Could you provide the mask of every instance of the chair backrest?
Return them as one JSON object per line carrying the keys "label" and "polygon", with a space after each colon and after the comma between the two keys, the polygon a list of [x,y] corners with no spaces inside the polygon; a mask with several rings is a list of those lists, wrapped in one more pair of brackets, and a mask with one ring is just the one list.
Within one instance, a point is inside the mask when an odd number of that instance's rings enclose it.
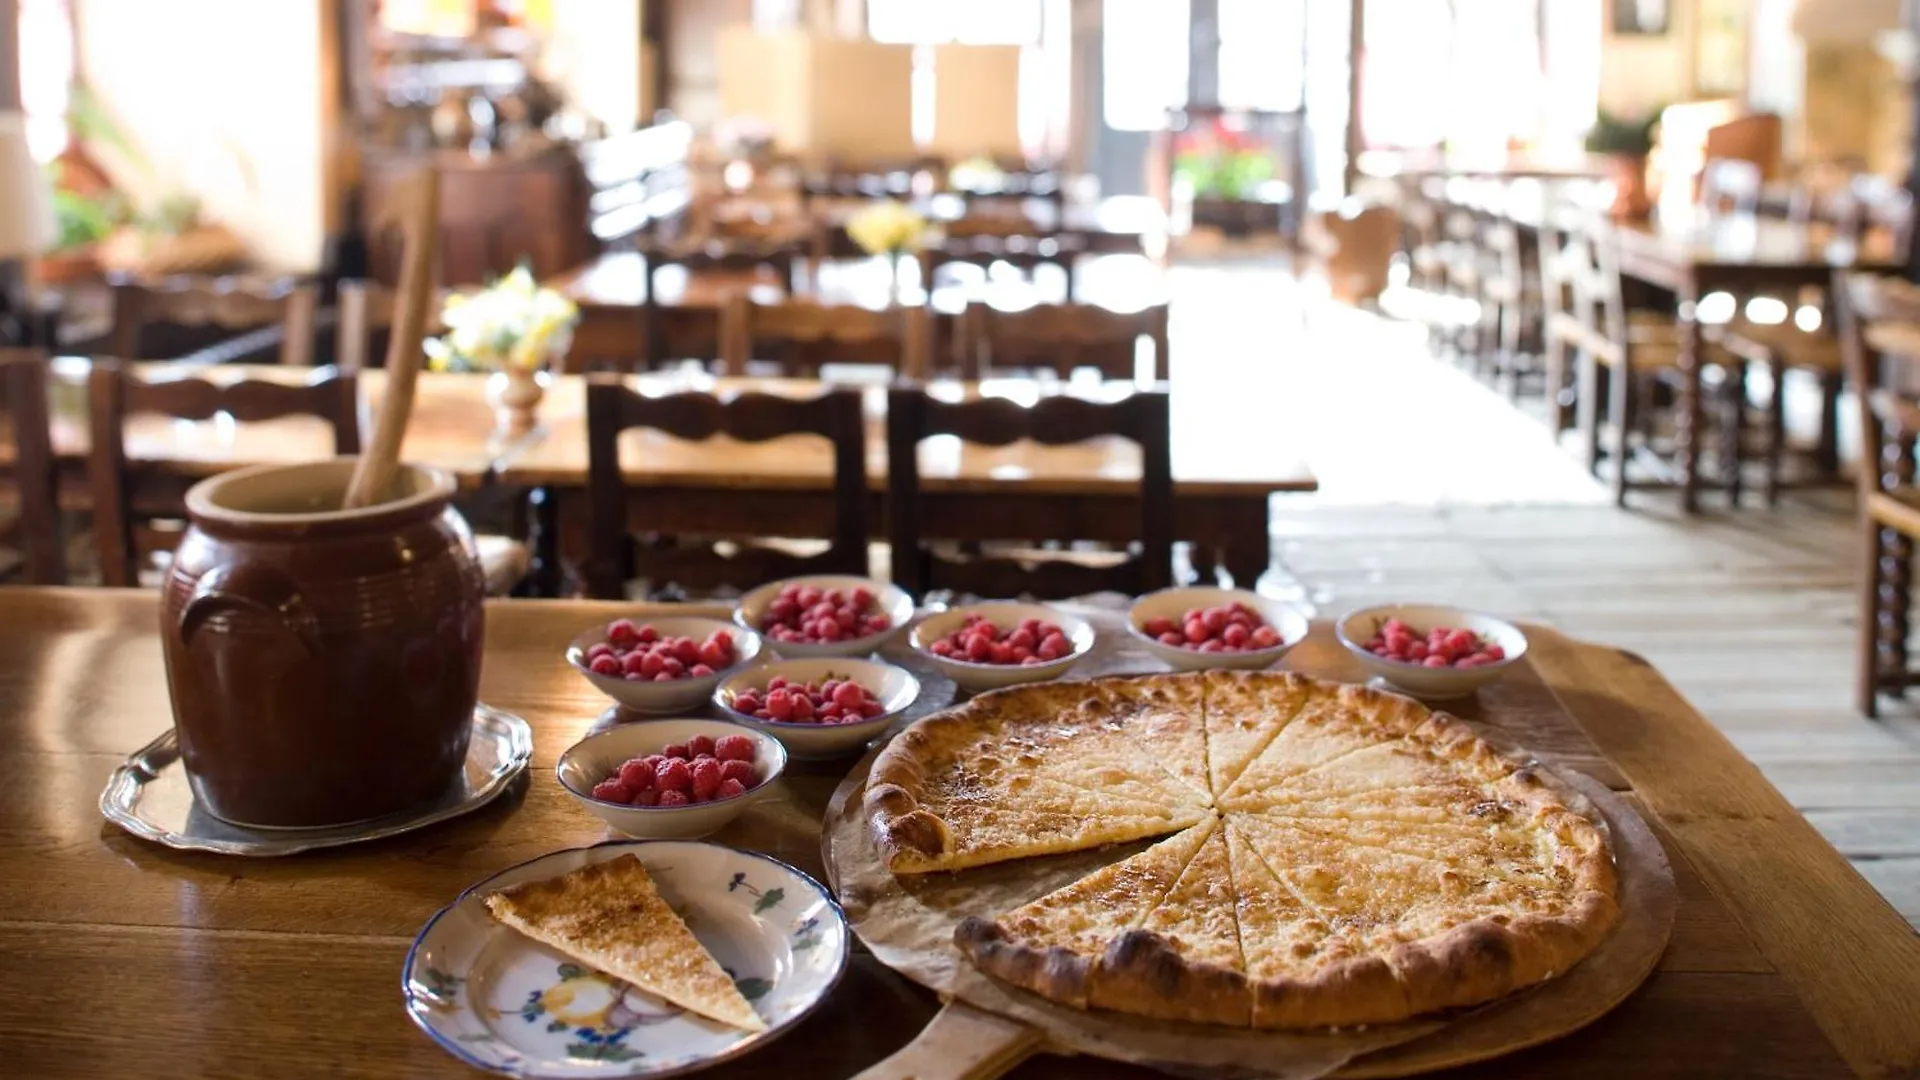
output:
{"label": "chair backrest", "polygon": [[354,455],[360,448],[356,376],[329,368],[316,369],[304,384],[250,379],[224,385],[195,377],[146,381],[116,363],[101,360],[90,370],[88,386],[91,443],[89,465],[95,533],[103,583],[112,587],[137,584],[137,563],[142,545],[136,542],[136,524],[155,516],[181,516],[182,505],[155,507],[136,501],[139,475],[126,456],[125,421],[129,416],[146,413],[199,421],[224,413],[245,424],[296,416],[315,416],[332,425],[336,455]]}
{"label": "chair backrest", "polygon": [[[869,574],[865,432],[860,392],[837,388],[803,400],[753,392],[726,399],[692,391],[652,397],[633,391],[612,375],[590,376],[587,388],[590,520],[586,583],[591,596],[621,599],[629,572],[629,497],[619,458],[619,436],[629,428],[648,428],[682,440],[706,440],[722,435],[750,443],[795,435],[813,435],[827,439],[833,450],[834,511],[827,550],[811,557],[746,544],[730,556],[702,548],[651,553],[640,568],[649,578],[690,588],[745,587],[800,573]],[[772,511],[758,537],[792,536],[791,519]]]}
{"label": "chair backrest", "polygon": [[1540,230],[1540,258],[1543,308],[1546,316],[1542,331],[1550,344],[1592,354],[1602,362],[1617,363],[1625,359],[1627,331],[1622,280],[1618,263],[1617,240],[1610,226],[1596,215],[1567,211],[1545,223]]}
{"label": "chair backrest", "polygon": [[[1162,588],[1171,582],[1173,501],[1168,398],[1160,391],[1138,391],[1111,403],[1050,395],[1027,407],[1003,398],[979,398],[958,402],[935,400],[916,385],[902,384],[890,389],[887,422],[889,477],[888,517],[894,582],[919,597],[934,589],[948,589],[988,597],[1034,596],[1058,598],[1111,589],[1131,594]],[[924,439],[947,434],[969,443],[1004,446],[1023,439],[1051,447],[1115,435],[1138,444],[1141,456],[1139,550],[1133,557],[1113,565],[1094,566],[1052,559],[1030,565],[1011,559],[983,557],[961,560],[945,558],[927,548],[917,450]],[[932,539],[1083,539],[1076,537],[968,537],[932,537]]]}
{"label": "chair backrest", "polygon": [[982,304],[970,305],[963,316],[962,378],[977,379],[988,370],[1050,370],[1065,378],[1079,367],[1095,367],[1104,377],[1127,380],[1135,379],[1138,339],[1151,339],[1154,355],[1152,381],[1162,382],[1169,378],[1168,306],[1163,303],[1132,312],[1118,312],[1088,304],[1040,305],[1017,311],[1001,311]]}
{"label": "chair backrest", "polygon": [[1714,159],[1706,162],[1701,172],[1698,205],[1709,214],[1752,214],[1758,211],[1765,175],[1757,163],[1741,159]]}
{"label": "chair backrest", "polygon": [[152,283],[123,278],[113,283],[113,318],[108,341],[108,352],[120,359],[165,359],[143,350],[143,340],[151,329],[161,325],[189,329],[194,338],[193,349],[223,338],[278,325],[281,334],[279,360],[292,366],[311,365],[318,304],[317,286],[284,278],[265,281],[232,277],[180,276]]}
{"label": "chair backrest", "polygon": [[30,584],[64,584],[67,580],[63,541],[58,512],[56,462],[51,445],[46,356],[37,350],[0,349],[0,394],[4,394],[5,419],[15,453],[9,474],[19,503],[18,540],[24,556],[24,580]]}
{"label": "chair backrest", "polygon": [[[346,279],[339,283],[335,366],[343,371],[355,372],[384,363],[388,335],[393,324],[397,293],[393,288],[371,280]],[[436,302],[428,312],[426,330],[427,335],[441,334],[445,328],[440,319],[441,304]],[[439,301],[444,301],[446,293],[442,291]]]}
{"label": "chair backrest", "polygon": [[662,243],[642,247],[647,277],[642,308],[642,328],[646,351],[640,367],[652,367],[671,360],[690,358],[705,360],[721,357],[721,319],[712,309],[682,310],[659,302],[658,272],[667,267],[678,267],[693,275],[701,272],[749,274],[765,269],[773,269],[782,289],[792,292],[797,288],[796,272],[809,256],[811,238],[775,243],[717,240],[695,245]]}
{"label": "chair backrest", "polygon": [[834,305],[792,300],[775,304],[760,304],[743,295],[731,298],[722,313],[720,357],[726,373],[743,374],[750,359],[769,359],[778,364],[785,375],[813,375],[829,362],[886,365],[902,376],[922,377],[929,368],[932,345],[931,317],[923,307],[899,307],[876,310],[850,305]]}
{"label": "chair backrest", "polygon": [[1887,366],[1902,360],[1907,371],[1920,370],[1920,288],[1906,282],[1869,273],[1837,270],[1832,290],[1837,332],[1847,379],[1853,388],[1859,420],[1861,466],[1855,470],[1861,500],[1874,491],[1913,485],[1915,472],[1913,442],[1920,434],[1920,403],[1911,384],[1903,387],[1888,385]]}

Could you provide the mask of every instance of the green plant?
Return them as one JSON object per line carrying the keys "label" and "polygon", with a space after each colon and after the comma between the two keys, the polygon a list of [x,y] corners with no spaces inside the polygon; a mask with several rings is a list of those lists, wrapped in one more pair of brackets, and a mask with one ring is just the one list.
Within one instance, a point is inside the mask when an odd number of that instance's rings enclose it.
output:
{"label": "green plant", "polygon": [[1659,110],[1655,110],[1644,118],[1632,119],[1622,118],[1601,110],[1593,127],[1588,131],[1585,142],[1587,151],[1597,154],[1633,156],[1645,156],[1651,152],[1654,141],[1654,131],[1658,122]]}
{"label": "green plant", "polygon": [[57,227],[56,250],[70,249],[98,242],[110,234],[115,224],[115,213],[108,200],[91,198],[69,190],[56,189],[53,194],[53,205]]}
{"label": "green plant", "polygon": [[1243,149],[1215,149],[1184,152],[1175,157],[1174,176],[1188,184],[1196,197],[1232,199],[1245,199],[1253,196],[1260,184],[1273,177],[1275,171],[1272,156],[1261,150]]}

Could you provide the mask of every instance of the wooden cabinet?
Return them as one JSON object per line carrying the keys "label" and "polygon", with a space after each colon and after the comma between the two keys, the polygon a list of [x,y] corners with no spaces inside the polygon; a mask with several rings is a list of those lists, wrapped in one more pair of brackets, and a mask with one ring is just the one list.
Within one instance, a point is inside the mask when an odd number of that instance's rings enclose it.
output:
{"label": "wooden cabinet", "polygon": [[400,252],[398,229],[378,225],[392,217],[389,209],[411,171],[431,161],[440,172],[440,284],[450,286],[477,285],[526,261],[537,278],[551,277],[586,262],[597,250],[588,228],[588,192],[578,157],[571,148],[553,147],[532,156],[503,154],[481,159],[462,152],[404,153],[370,150],[364,164],[363,212],[371,274],[389,286],[397,281]]}

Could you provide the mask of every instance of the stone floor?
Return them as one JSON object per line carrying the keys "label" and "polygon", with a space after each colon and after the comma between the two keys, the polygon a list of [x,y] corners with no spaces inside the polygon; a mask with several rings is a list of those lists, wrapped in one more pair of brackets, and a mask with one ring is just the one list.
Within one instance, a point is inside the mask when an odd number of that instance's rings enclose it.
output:
{"label": "stone floor", "polygon": [[[1533,415],[1428,353],[1420,329],[1314,300],[1280,271],[1239,266],[1174,270],[1174,378],[1232,378],[1247,388],[1240,416],[1197,418],[1239,432],[1249,451],[1303,447],[1324,488],[1317,495],[1276,497],[1273,519],[1275,566],[1261,588],[1305,599],[1326,616],[1384,600],[1441,600],[1549,623],[1577,636],[1628,648],[1646,656],[1780,788],[1908,918],[1920,925],[1920,703],[1892,706],[1879,722],[1860,718],[1851,706],[1857,555],[1851,493],[1843,488],[1795,495],[1771,511],[1752,505],[1734,512],[1710,496],[1703,514],[1685,519],[1664,492],[1637,493],[1623,512]],[[1249,309],[1274,315],[1249,321]]]}

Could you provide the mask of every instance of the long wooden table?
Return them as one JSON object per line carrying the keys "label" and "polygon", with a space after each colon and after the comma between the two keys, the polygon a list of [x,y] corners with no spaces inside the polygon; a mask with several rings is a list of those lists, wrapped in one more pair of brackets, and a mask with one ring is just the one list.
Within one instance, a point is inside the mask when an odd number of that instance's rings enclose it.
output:
{"label": "long wooden table", "polygon": [[[1069,538],[1116,542],[1136,539],[1139,531],[1139,448],[1118,438],[1052,448],[1023,442],[1000,448],[969,446],[945,437],[921,445],[922,514],[927,534],[951,539]],[[630,431],[621,439],[622,473],[635,520],[653,531],[691,535],[764,535],[781,526],[800,536],[830,536],[833,507],[831,450],[823,440],[793,437],[754,445],[719,439],[694,445],[648,431]],[[1232,390],[1176,387],[1172,392],[1175,539],[1193,543],[1198,561],[1227,568],[1237,582],[1252,583],[1269,565],[1268,500],[1273,494],[1315,490],[1318,482],[1305,464],[1285,448],[1248,455],[1246,442],[1221,436],[1209,420],[1232,410],[1219,396]],[[496,477],[503,484],[549,491],[550,520],[564,539],[584,534],[588,467],[584,379],[557,379],[541,415],[546,434],[503,460]],[[630,384],[650,394],[693,388],[725,395],[748,389],[801,397],[817,394],[826,384],[810,379],[714,378],[703,375],[662,374],[627,377]],[[865,389],[871,523],[883,530],[887,471],[884,386]],[[1031,398],[1037,385],[1024,380],[990,380],[977,384],[934,384],[934,392]],[[1099,396],[1128,392],[1121,384],[1079,384],[1071,391]],[[555,546],[547,544],[539,559],[553,566]]]}
{"label": "long wooden table", "polygon": [[[0,589],[0,977],[13,993],[0,1018],[0,1074],[25,1077],[194,1076],[460,1077],[474,1075],[413,1029],[403,1012],[398,975],[411,940],[432,913],[478,879],[541,853],[607,839],[605,828],[561,791],[551,773],[558,755],[593,724],[606,702],[560,660],[564,641],[618,605],[514,600],[489,606],[482,699],[529,719],[536,737],[531,773],[523,788],[470,817],[381,843],[272,861],[175,852],[128,836],[102,820],[95,804],[112,768],[170,725],[153,594],[123,590]],[[1560,1041],[1460,1071],[1461,1076],[1807,1077],[1912,1075],[1920,1066],[1920,938],[1726,741],[1639,658],[1533,627],[1529,662],[1457,710],[1628,795],[1660,835],[1682,896],[1671,944],[1652,979],[1607,1018]],[[935,1000],[860,952],[826,1006],[775,1046],[703,1076],[845,1077],[899,1048],[934,1014]],[[847,764],[794,764],[772,794],[714,839],[757,849],[820,876],[819,819]],[[1355,678],[1358,672],[1321,624],[1286,666],[1326,677]],[[1016,1077],[1146,1077],[1144,1070],[1043,1056],[1019,1068]]]}
{"label": "long wooden table", "polygon": [[[1679,367],[1683,377],[1674,438],[1683,510],[1697,510],[1704,415],[1702,380],[1703,328],[1696,315],[1700,298],[1722,290],[1740,299],[1757,295],[1791,296],[1802,288],[1828,285],[1835,270],[1846,268],[1879,273],[1897,273],[1904,265],[1894,236],[1886,229],[1873,229],[1858,242],[1821,223],[1801,223],[1754,214],[1682,215],[1616,223],[1619,264],[1623,276],[1674,293],[1683,336]],[[1443,201],[1471,212],[1500,218],[1530,232],[1539,231],[1557,210],[1590,205],[1592,184],[1570,179],[1455,177],[1439,187]]]}
{"label": "long wooden table", "polygon": [[[1122,541],[1137,538],[1139,454],[1133,444],[1113,439],[1068,446],[965,447],[952,440],[928,440],[919,459],[930,535],[1010,540],[1030,536]],[[801,537],[830,535],[832,460],[824,441],[799,438],[747,445],[723,438],[695,444],[634,430],[623,441],[623,465],[630,493],[651,528],[691,535],[764,535],[776,524]],[[422,373],[402,459],[449,470],[469,489],[498,484],[550,491],[542,564],[556,585],[557,553],[583,535],[587,473],[584,377],[555,376],[535,430],[513,436],[498,429],[483,375]],[[1269,565],[1268,498],[1274,493],[1312,491],[1318,483],[1306,464],[1285,447],[1249,454],[1240,440],[1221,438],[1210,420],[1232,410],[1231,387],[1173,390],[1176,539],[1191,542],[1202,562],[1221,564],[1243,583],[1256,579]],[[259,423],[189,422],[144,415],[128,419],[128,451],[146,479],[136,501],[157,511],[173,507],[191,482],[229,468],[331,457],[331,435],[322,422],[301,418]],[[84,504],[88,441],[84,362],[60,362],[51,389],[55,448],[69,504]],[[724,394],[750,390],[811,397],[826,384],[806,379],[716,378],[697,373],[664,372],[628,377],[630,384],[650,394],[695,389]],[[886,470],[883,387],[867,389],[869,482],[876,535],[883,535]],[[304,381],[311,371],[271,365],[224,365],[208,370],[153,364],[142,375],[191,374],[222,380]],[[1030,397],[1043,385],[1020,379],[935,385],[944,391]],[[362,372],[363,413],[370,413],[384,385],[383,371]],[[1095,396],[1126,392],[1122,384],[1059,384]],[[0,466],[10,462],[12,441],[0,438]]]}

